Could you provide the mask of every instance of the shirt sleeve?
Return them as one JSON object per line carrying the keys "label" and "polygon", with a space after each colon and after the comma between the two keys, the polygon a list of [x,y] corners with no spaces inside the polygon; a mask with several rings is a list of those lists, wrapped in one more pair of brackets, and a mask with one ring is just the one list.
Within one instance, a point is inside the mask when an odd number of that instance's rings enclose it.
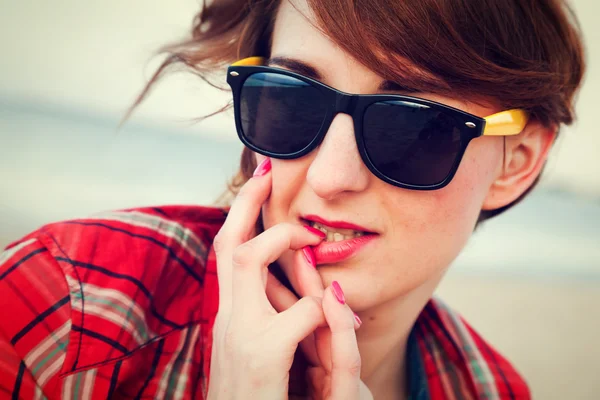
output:
{"label": "shirt sleeve", "polygon": [[62,269],[39,240],[34,237],[13,245],[0,255],[0,398],[25,399],[34,399],[55,398],[60,372],[65,358],[71,324],[70,318],[71,312],[69,290]]}

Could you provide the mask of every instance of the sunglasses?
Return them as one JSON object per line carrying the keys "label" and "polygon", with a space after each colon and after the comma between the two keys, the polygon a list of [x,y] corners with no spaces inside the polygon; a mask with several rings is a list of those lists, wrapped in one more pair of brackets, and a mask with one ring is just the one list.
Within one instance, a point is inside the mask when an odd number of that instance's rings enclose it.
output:
{"label": "sunglasses", "polygon": [[506,136],[519,134],[525,127],[528,117],[525,111],[516,109],[500,112],[483,118],[440,103],[409,96],[380,94],[359,95],[342,92],[318,81],[284,69],[264,65],[265,59],[261,57],[250,57],[232,64],[228,69],[227,81],[233,92],[236,129],[240,139],[248,148],[263,155],[279,159],[294,159],[304,156],[319,146],[337,113],[349,114],[354,122],[354,133],[361,158],[372,173],[384,181],[398,187],[417,190],[434,190],[446,186],[453,178],[470,141],[480,136]]}

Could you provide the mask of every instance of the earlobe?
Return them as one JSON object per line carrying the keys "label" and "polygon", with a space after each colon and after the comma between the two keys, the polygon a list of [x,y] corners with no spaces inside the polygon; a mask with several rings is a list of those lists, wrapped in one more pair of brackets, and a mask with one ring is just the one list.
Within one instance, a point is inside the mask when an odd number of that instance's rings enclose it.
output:
{"label": "earlobe", "polygon": [[503,164],[499,170],[499,174],[492,184],[482,207],[483,210],[494,210],[505,206],[513,202],[529,189],[541,172],[543,168],[555,138],[557,130],[557,126],[545,127],[538,122],[532,121],[525,128],[521,134],[510,137],[505,137]]}

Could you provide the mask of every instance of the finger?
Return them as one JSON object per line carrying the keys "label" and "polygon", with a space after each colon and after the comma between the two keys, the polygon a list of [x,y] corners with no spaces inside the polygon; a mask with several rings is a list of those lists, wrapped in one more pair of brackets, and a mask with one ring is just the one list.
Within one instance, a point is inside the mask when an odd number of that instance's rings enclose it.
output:
{"label": "finger", "polygon": [[298,297],[286,287],[270,272],[268,272],[267,284],[266,289],[266,294],[268,299],[277,312],[282,312],[286,310],[292,306],[298,301]]}
{"label": "finger", "polygon": [[[268,299],[277,312],[282,312],[290,308],[298,301],[298,297],[280,282],[273,274],[269,272],[268,277],[266,291]],[[308,361],[312,365],[318,365],[320,364],[316,349],[314,336],[311,332],[300,344],[302,350]]]}
{"label": "finger", "polygon": [[[293,267],[294,279],[291,281],[295,283],[294,287],[301,297],[306,296],[310,296],[323,297],[324,289],[323,282],[317,269],[313,267],[314,263],[306,262],[307,258],[314,260],[314,251],[309,247],[295,253]],[[358,329],[362,323],[357,315],[355,315],[355,329]]]}
{"label": "finger", "polygon": [[354,314],[350,308],[345,302],[343,291],[335,280],[326,290],[323,299],[323,310],[331,332],[331,364],[330,368],[332,395],[333,400],[359,399],[361,360],[354,327],[355,321]]}
{"label": "finger", "polygon": [[[321,278],[315,266],[314,257],[314,253],[310,247],[306,247],[301,251],[297,251],[293,258],[293,263],[292,272],[295,278],[290,280],[295,283],[294,288],[302,297],[307,296],[313,296],[322,298],[324,289]],[[317,350],[316,337],[316,333],[313,333],[300,343],[301,348],[311,365],[321,365],[322,361]],[[327,327],[326,323],[322,323],[319,328]]]}
{"label": "finger", "polygon": [[271,190],[270,161],[267,157],[257,168],[257,171],[267,171],[262,175],[253,177],[243,186],[232,204],[225,222],[214,239],[213,246],[216,254],[219,289],[219,313],[229,313],[232,307],[232,295],[233,291],[232,282],[233,271],[231,260],[233,249],[248,239],[253,231],[262,205],[269,196]]}
{"label": "finger", "polygon": [[360,382],[360,391],[359,398],[362,400],[372,400],[374,399],[372,394],[370,390],[362,380]]}
{"label": "finger", "polygon": [[308,362],[310,366],[317,366],[322,364],[318,356],[316,345],[314,332],[304,338],[299,344],[302,351]]}
{"label": "finger", "polygon": [[[258,306],[262,311],[273,310],[266,295],[266,288],[269,265],[280,257],[283,252],[290,249],[297,250],[307,246],[318,244],[323,239],[300,225],[287,223],[281,223],[263,232],[259,235],[236,248],[232,255],[233,274],[232,281],[233,296],[232,311],[238,310],[248,314],[247,310]],[[252,318],[256,316],[247,315]]]}
{"label": "finger", "polygon": [[316,297],[303,297],[297,301],[294,305],[285,311],[280,313],[275,317],[276,323],[280,328],[282,332],[286,332],[286,335],[290,335],[290,339],[297,344],[311,334],[320,324],[324,323],[325,318],[321,304],[321,299]]}
{"label": "finger", "polygon": [[296,285],[294,287],[300,296],[311,296],[322,297],[324,289],[322,281],[317,269],[314,267],[315,263],[307,263],[306,258],[315,260],[314,251],[309,247],[295,254],[293,266],[292,270],[294,275]]}
{"label": "finger", "polygon": [[[293,270],[294,276],[293,282],[295,282],[294,288],[298,292],[300,296],[310,296],[323,297],[324,289],[323,282],[317,268],[307,268],[307,266],[312,266],[316,263],[307,263],[304,261],[308,258],[312,258],[314,261],[314,253],[311,247],[307,248],[303,248],[302,252],[298,251],[294,258]],[[355,329],[359,329],[361,322],[357,315],[355,315]]]}
{"label": "finger", "polygon": [[325,393],[325,389],[329,384],[328,380],[329,378],[326,373],[324,369],[320,367],[309,367],[306,372],[307,382],[309,386],[309,393],[312,394],[311,399],[321,399]]}
{"label": "finger", "polygon": [[[255,172],[255,175],[246,182],[236,196],[230,209],[226,220],[221,229],[229,244],[234,247],[248,240],[253,231],[262,206],[269,196],[272,187],[270,170],[271,168],[271,162],[268,157],[260,163]],[[262,171],[263,175],[256,175]]]}

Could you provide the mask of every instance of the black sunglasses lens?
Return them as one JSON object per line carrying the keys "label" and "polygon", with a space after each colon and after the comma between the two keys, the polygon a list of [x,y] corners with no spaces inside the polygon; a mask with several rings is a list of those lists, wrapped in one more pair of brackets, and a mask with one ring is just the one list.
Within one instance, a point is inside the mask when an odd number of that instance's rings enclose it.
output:
{"label": "black sunglasses lens", "polygon": [[451,172],[461,151],[460,121],[450,114],[422,104],[395,100],[374,103],[366,109],[363,119],[363,135],[367,154],[377,170],[395,181],[416,186],[428,186],[442,183]]}
{"label": "black sunglasses lens", "polygon": [[243,84],[241,91],[239,112],[240,116],[242,133],[245,139],[259,149],[278,155],[287,156],[301,151],[312,143],[319,133],[327,112],[327,107],[324,96],[318,89],[307,83],[293,77],[277,73],[267,72],[261,72],[250,75]]}

